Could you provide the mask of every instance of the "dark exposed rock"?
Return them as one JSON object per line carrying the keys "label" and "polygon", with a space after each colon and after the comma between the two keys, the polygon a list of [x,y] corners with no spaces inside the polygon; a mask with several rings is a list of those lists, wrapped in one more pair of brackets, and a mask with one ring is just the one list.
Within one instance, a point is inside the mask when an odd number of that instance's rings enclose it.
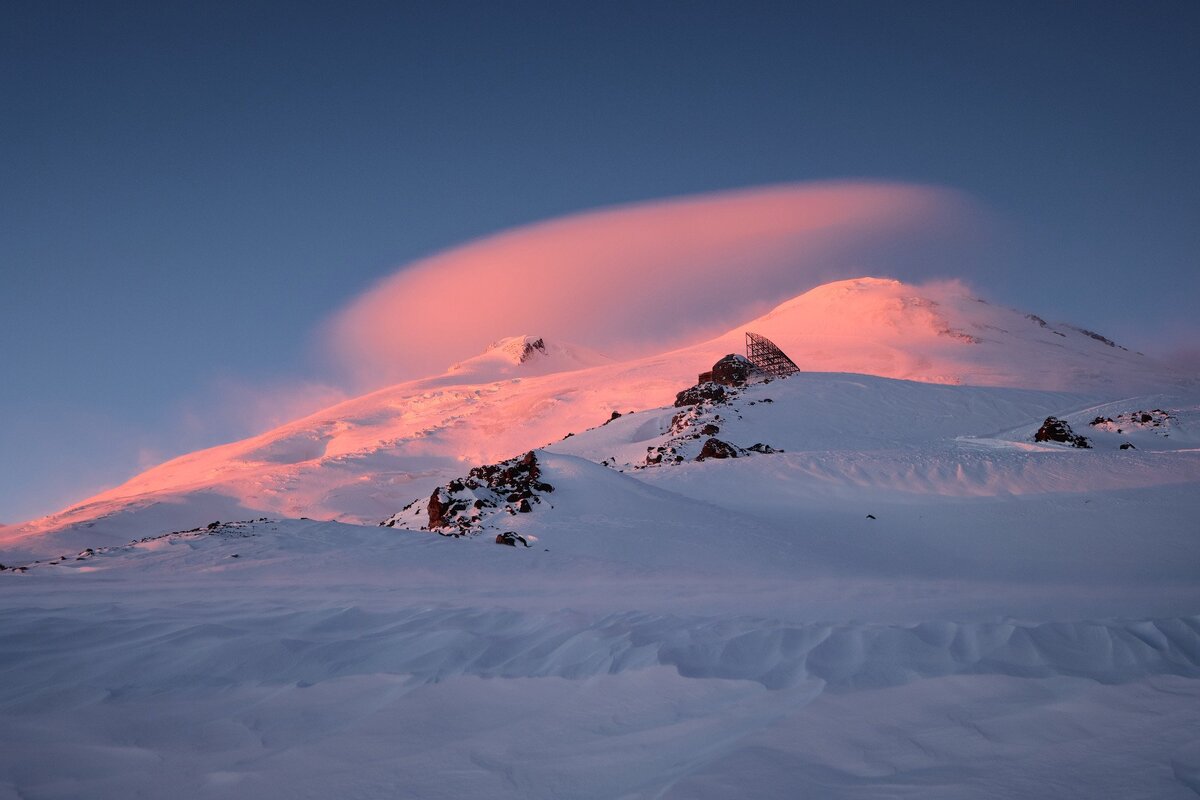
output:
{"label": "dark exposed rock", "polygon": [[1046,418],[1043,424],[1035,434],[1034,441],[1039,442],[1054,442],[1068,444],[1077,448],[1090,448],[1090,443],[1086,437],[1074,433],[1067,422],[1052,416]]}
{"label": "dark exposed rock", "polygon": [[495,543],[514,547],[519,543],[526,547],[530,547],[527,540],[523,536],[511,531],[507,531],[497,535],[495,539]]}
{"label": "dark exposed rock", "polygon": [[720,428],[715,424],[709,423],[704,425],[700,431],[702,435],[711,436],[720,432]]}
{"label": "dark exposed rock", "polygon": [[769,445],[762,443],[757,443],[747,448],[747,450],[762,454],[773,454],[783,452],[774,448]]}
{"label": "dark exposed rock", "polygon": [[[535,451],[530,451],[520,457],[471,469],[466,476],[454,479],[432,492],[426,505],[427,521],[421,528],[455,537],[476,533],[482,528],[484,519],[499,510],[512,514],[532,512],[534,504],[542,503],[540,495],[555,491],[553,486],[541,480],[541,470]],[[397,514],[379,524],[388,527],[414,527],[422,521],[415,500]]]}
{"label": "dark exposed rock", "polygon": [[430,530],[446,526],[449,521],[448,515],[451,504],[448,496],[442,487],[437,487],[432,493],[428,505],[428,526]]}
{"label": "dark exposed rock", "polygon": [[677,394],[674,404],[677,407],[696,405],[706,402],[717,404],[725,402],[730,397],[725,387],[720,384],[708,381],[686,389]]}
{"label": "dark exposed rock", "polygon": [[1075,328],[1077,331],[1110,347],[1115,347],[1117,346],[1114,341],[1098,333],[1082,328]]}
{"label": "dark exposed rock", "polygon": [[1160,408],[1155,408],[1150,410],[1140,410],[1128,412],[1123,412],[1112,417],[1097,416],[1089,424],[1094,427],[1098,427],[1109,432],[1124,433],[1126,428],[1141,429],[1149,429],[1158,434],[1165,436],[1169,435],[1168,431],[1175,419],[1169,412]]}
{"label": "dark exposed rock", "polygon": [[738,448],[724,441],[714,438],[709,438],[704,444],[695,461],[703,461],[710,458],[720,459],[731,458],[737,458],[740,454]]}
{"label": "dark exposed rock", "polygon": [[220,526],[221,523],[219,521],[215,521],[207,524],[207,530],[213,530]]}
{"label": "dark exposed rock", "polygon": [[728,354],[714,364],[711,371],[711,382],[733,387],[742,386],[747,383],[754,368],[750,361],[744,356],[737,354]]}
{"label": "dark exposed rock", "polygon": [[1125,442],[1120,445],[1119,449],[1124,450],[1133,449],[1137,449],[1133,444],[1129,442]]}
{"label": "dark exposed rock", "polygon": [[618,411],[614,410],[609,419],[602,425],[606,425],[615,420],[620,418],[623,415]]}

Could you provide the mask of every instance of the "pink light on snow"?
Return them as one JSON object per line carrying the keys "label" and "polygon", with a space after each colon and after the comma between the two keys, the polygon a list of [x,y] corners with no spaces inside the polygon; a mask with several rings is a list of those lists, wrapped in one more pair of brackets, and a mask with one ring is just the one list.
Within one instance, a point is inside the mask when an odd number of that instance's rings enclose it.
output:
{"label": "pink light on snow", "polygon": [[335,315],[325,326],[326,344],[340,365],[363,384],[375,385],[443,370],[452,362],[473,355],[497,338],[527,333],[585,345],[620,357],[668,349],[719,332],[825,280],[880,272],[860,260],[865,243],[954,228],[972,212],[970,201],[949,190],[879,182],[782,185],[641,203],[577,214],[502,232],[412,263],[380,282]]}

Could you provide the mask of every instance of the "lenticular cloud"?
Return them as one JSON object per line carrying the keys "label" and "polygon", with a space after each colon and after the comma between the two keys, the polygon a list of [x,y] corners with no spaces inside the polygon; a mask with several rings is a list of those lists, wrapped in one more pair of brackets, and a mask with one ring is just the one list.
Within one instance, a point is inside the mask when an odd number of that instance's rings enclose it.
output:
{"label": "lenticular cloud", "polygon": [[882,183],[828,183],[775,186],[640,203],[573,215],[502,232],[406,265],[336,313],[325,328],[327,346],[353,379],[376,385],[442,370],[456,360],[478,353],[491,341],[509,335],[532,334],[585,345],[621,357],[665,349],[721,331],[823,281],[870,273],[914,277],[903,261],[914,253],[913,243],[961,231],[973,212],[964,197],[945,189]]}

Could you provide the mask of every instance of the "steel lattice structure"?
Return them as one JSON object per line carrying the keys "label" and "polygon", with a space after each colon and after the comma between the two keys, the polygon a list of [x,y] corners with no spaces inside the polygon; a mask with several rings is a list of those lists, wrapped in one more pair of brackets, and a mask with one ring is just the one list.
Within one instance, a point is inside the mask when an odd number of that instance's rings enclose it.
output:
{"label": "steel lattice structure", "polygon": [[749,361],[758,369],[770,375],[777,377],[784,377],[801,371],[795,363],[769,339],[754,333],[746,332],[746,355]]}

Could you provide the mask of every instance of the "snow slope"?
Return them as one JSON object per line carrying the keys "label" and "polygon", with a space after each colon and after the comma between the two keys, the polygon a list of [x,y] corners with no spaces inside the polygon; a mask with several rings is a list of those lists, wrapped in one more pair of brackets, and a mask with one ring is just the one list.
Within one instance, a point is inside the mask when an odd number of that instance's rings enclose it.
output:
{"label": "snow slope", "polygon": [[[607,364],[579,349],[517,336],[435,378],[383,389],[254,438],[176,459],[57,516],[0,533],[0,797],[755,798],[1186,798],[1200,793],[1200,398],[1196,385],[1115,344],[973,300],[951,285],[920,290],[866,278],[819,288],[724,336],[651,359]],[[527,513],[491,508],[471,535],[455,538],[418,530],[431,491],[475,467],[532,450],[544,485]],[[745,328],[774,339],[806,372],[737,389],[727,402],[677,408],[671,401],[720,355],[739,350]],[[1051,414],[1091,440],[1087,450],[1032,439]],[[710,437],[726,442],[737,458],[695,460]],[[409,529],[378,525],[412,502]],[[519,533],[530,546],[498,546],[503,531]]]}
{"label": "snow slope", "polygon": [[47,553],[93,542],[110,543],[171,528],[185,528],[217,518],[247,518],[263,514],[373,522],[474,464],[493,462],[600,424],[614,411],[644,410],[670,404],[675,395],[722,354],[743,351],[745,329],[771,337],[805,370],[850,372],[944,384],[1070,391],[1077,398],[1031,405],[1033,415],[1149,392],[1190,391],[1196,381],[1173,373],[1152,360],[1066,326],[1049,325],[1027,315],[978,301],[955,284],[919,288],[888,280],[865,278],[821,286],[722,336],[658,356],[614,364],[582,347],[547,342],[527,351],[534,337],[510,337],[442,375],[390,387],[337,405],[255,437],[176,458],[59,513],[0,532],[0,552]]}
{"label": "snow slope", "polygon": [[[569,797],[792,797],[799,791],[825,797],[1187,797],[1200,783],[1200,593],[1193,485],[1133,491],[915,501],[875,496],[794,504],[785,524],[776,507],[759,516],[741,504],[724,472],[771,463],[769,456],[625,474],[578,457],[543,452],[544,478],[555,486],[552,505],[515,519],[534,547],[500,547],[484,536],[466,539],[330,522],[265,520],[171,535],[0,574],[0,642],[5,678],[0,693],[0,791],[15,797]],[[712,470],[703,502],[644,480],[647,475],[679,475],[694,466]]]}

